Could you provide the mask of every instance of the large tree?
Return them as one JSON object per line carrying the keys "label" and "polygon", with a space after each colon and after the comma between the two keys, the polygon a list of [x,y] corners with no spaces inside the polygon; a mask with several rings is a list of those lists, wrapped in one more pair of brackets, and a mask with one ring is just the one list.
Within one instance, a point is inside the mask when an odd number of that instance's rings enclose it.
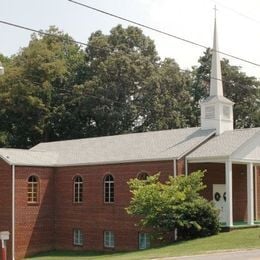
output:
{"label": "large tree", "polygon": [[191,101],[192,99],[187,87],[190,85],[191,79],[189,74],[181,71],[177,63],[172,59],[166,58],[165,60],[161,61],[152,76],[147,79],[147,83],[142,90],[142,109],[141,107],[143,122],[139,127],[142,131],[151,130],[158,130],[180,128],[189,126],[189,115],[191,114],[192,106]]}
{"label": "large tree", "polygon": [[[186,127],[199,125],[199,100],[207,96],[209,83],[210,62],[211,56],[209,50],[199,60],[200,66],[193,69],[192,74],[182,71],[174,60],[167,58],[163,60],[159,58],[153,41],[138,28],[131,26],[124,28],[118,24],[108,35],[98,31],[90,36],[85,50],[75,43],[70,36],[51,26],[45,33],[33,34],[28,47],[21,49],[18,54],[8,58],[1,55],[0,60],[5,64],[6,74],[0,78],[0,145],[16,147],[30,147],[41,141],[48,141],[132,132]],[[228,98],[235,102],[235,127],[259,126],[259,81],[240,72],[239,68],[231,65],[225,59],[222,64],[224,83],[224,91]]]}
{"label": "large tree", "polygon": [[86,108],[82,110],[83,115],[79,114],[80,119],[85,116],[86,126],[86,133],[83,135],[108,135],[134,131],[141,113],[142,101],[143,96],[141,96],[142,89],[146,86],[148,80],[156,69],[158,58],[153,41],[148,37],[144,36],[141,30],[135,27],[130,26],[125,29],[119,25],[111,30],[110,35],[105,35],[99,31],[93,33],[89,39],[88,46],[86,49],[86,57],[88,74],[88,78],[83,85],[77,88],[83,92],[78,104]]}
{"label": "large tree", "polygon": [[56,134],[54,125],[60,123],[53,119],[57,109],[62,106],[69,92],[76,82],[80,84],[86,70],[83,70],[84,62],[84,53],[76,44],[72,42],[69,36],[61,32],[56,27],[52,27],[45,33],[55,35],[51,36],[44,34],[33,34],[28,47],[22,49],[18,54],[11,57],[10,62],[5,63],[6,71],[5,75],[1,78],[0,100],[1,106],[0,113],[1,131],[6,133],[5,146],[20,147],[29,147],[43,140],[49,140]]}
{"label": "large tree", "polygon": [[84,116],[79,115],[80,119],[85,118],[86,136],[93,135],[107,135],[135,131],[157,130],[190,126],[186,115],[190,113],[192,107],[190,103],[191,98],[188,89],[190,78],[188,74],[181,72],[177,63],[172,59],[160,60],[156,52],[154,42],[148,37],[144,36],[141,30],[135,27],[130,26],[125,29],[121,26],[117,26],[111,30],[110,35],[105,35],[99,31],[91,35],[86,49],[88,69],[88,78],[83,86],[79,86],[78,90],[82,91],[81,96],[78,100],[77,106],[82,105],[82,112]]}

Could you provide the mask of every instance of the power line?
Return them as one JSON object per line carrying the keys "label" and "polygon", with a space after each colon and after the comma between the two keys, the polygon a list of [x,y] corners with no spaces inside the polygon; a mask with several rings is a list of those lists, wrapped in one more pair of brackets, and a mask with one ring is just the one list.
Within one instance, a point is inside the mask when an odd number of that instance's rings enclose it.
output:
{"label": "power line", "polygon": [[[73,0],[68,0],[68,1],[80,6],[82,6],[92,10],[109,16],[128,22],[144,28],[148,29],[167,36],[171,37],[176,39],[193,45],[199,47],[206,49],[208,49],[208,47],[206,46],[187,39],[177,36],[172,34],[153,27],[134,21],[103,10],[84,4]],[[243,62],[248,63],[255,66],[260,67],[260,64],[253,62],[243,58],[238,57],[228,53],[220,51],[215,51],[223,55],[239,60]]]}
{"label": "power line", "polygon": [[[109,15],[115,17],[119,19],[123,19],[124,20],[146,28],[169,36],[186,42],[197,46],[205,49],[209,48],[205,46],[182,38],[171,34],[166,32],[161,31],[157,29],[132,21],[112,14],[107,13],[104,11],[91,7],[88,6],[81,3],[76,2],[72,0],[67,0],[69,1],[86,7]],[[29,31],[33,32],[38,33],[41,35],[51,36],[57,38],[58,38],[63,41],[65,40],[61,36],[45,32],[41,30],[37,30],[32,28],[9,22],[0,19],[0,23],[10,26]],[[260,67],[260,64],[255,63],[245,59],[237,57],[227,53],[220,51],[216,51],[219,53],[224,55],[250,64],[255,66]],[[67,41],[79,44],[80,45],[88,47],[89,45],[86,43],[70,39],[67,40]],[[98,49],[98,47],[94,46],[91,47]]]}
{"label": "power line", "polygon": [[[22,29],[33,32],[38,33],[42,35],[50,36],[55,37],[63,41],[64,41],[64,38],[61,36],[45,32],[41,30],[38,30],[31,28],[20,25],[5,21],[1,20],[0,19],[0,23],[14,27]],[[73,39],[68,39],[68,41],[79,44],[80,45],[88,46],[88,44],[78,41],[72,40]],[[66,40],[67,42],[67,39]]]}
{"label": "power line", "polygon": [[[51,36],[60,39],[61,41],[65,41],[64,40],[62,37],[62,36],[57,35],[45,32],[41,30],[38,30],[24,26],[20,25],[5,21],[1,20],[0,19],[0,23],[11,26],[22,29],[37,33],[48,36]],[[76,44],[83,45],[89,47],[89,45],[85,43],[71,39],[70,39],[67,41],[74,43],[78,43]],[[192,73],[191,71],[182,69],[179,69],[180,71],[188,73]],[[211,79],[213,79],[218,80],[223,82],[227,82],[222,79],[211,77]],[[103,48],[95,46],[90,46],[95,49],[103,50]],[[38,83],[33,82],[34,84],[38,85],[40,84],[36,84]]]}
{"label": "power line", "polygon": [[259,24],[260,24],[260,21],[248,15],[234,9],[228,6],[221,3],[221,2],[214,0],[210,0],[216,4],[220,5],[221,6],[230,11],[231,11],[240,16],[247,19]]}

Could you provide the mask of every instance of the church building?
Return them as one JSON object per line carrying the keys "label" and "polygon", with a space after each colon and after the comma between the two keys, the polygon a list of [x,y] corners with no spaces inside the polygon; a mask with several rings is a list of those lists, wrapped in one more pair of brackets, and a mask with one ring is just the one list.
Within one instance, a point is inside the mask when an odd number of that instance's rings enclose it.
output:
{"label": "church building", "polygon": [[150,235],[137,227],[138,218],[128,215],[125,209],[129,204],[131,197],[127,183],[131,178],[142,178],[160,172],[162,181],[167,180],[169,175],[175,176],[189,174],[197,170],[206,170],[204,181],[207,186],[202,195],[209,200],[213,200],[220,211],[220,221],[228,228],[232,228],[239,222],[251,226],[260,218],[260,128],[241,129],[233,130],[233,102],[223,96],[220,59],[218,51],[217,34],[215,21],[214,39],[209,97],[201,102],[201,127],[137,133],[63,141],[41,143],[28,150],[0,148],[0,188],[1,192],[0,209],[0,231],[9,231],[11,235],[7,245],[9,259],[21,259],[26,256],[49,250],[77,250],[118,251],[143,249],[150,246]]}

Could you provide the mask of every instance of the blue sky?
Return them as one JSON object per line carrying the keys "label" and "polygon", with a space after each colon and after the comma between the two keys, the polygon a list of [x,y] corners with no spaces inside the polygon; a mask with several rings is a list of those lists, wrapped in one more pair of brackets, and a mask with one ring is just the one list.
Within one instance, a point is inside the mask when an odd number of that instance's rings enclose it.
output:
{"label": "blue sky", "polygon": [[[217,4],[218,14],[219,47],[221,51],[253,61],[260,64],[260,0],[254,0],[151,0],[78,0],[78,1],[151,26],[181,37],[186,38],[199,43],[210,47],[212,44],[213,33],[214,5]],[[120,23],[126,27],[128,23],[104,15],[76,5],[66,0],[0,0],[0,20],[4,20],[37,29],[46,29],[51,25],[55,25],[60,29],[69,34],[76,40],[86,42],[91,33],[97,30],[101,30],[105,33],[108,33],[110,29]],[[203,54],[203,49],[151,31],[143,29],[144,33],[152,38],[155,42],[160,56],[174,58],[181,67],[185,69],[197,64],[197,59]],[[11,55],[17,53],[21,47],[26,47],[30,39],[30,32],[0,24],[0,53],[7,55]],[[243,70],[249,75],[253,75],[260,79],[260,68],[244,63],[229,58],[232,64],[241,66]]]}

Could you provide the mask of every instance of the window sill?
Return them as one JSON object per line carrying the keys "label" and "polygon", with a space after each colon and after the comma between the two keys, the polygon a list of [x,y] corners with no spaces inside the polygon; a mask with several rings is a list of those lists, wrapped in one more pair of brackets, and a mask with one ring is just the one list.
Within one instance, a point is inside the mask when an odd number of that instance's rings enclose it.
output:
{"label": "window sill", "polygon": [[39,206],[40,203],[38,202],[27,202],[27,206]]}

